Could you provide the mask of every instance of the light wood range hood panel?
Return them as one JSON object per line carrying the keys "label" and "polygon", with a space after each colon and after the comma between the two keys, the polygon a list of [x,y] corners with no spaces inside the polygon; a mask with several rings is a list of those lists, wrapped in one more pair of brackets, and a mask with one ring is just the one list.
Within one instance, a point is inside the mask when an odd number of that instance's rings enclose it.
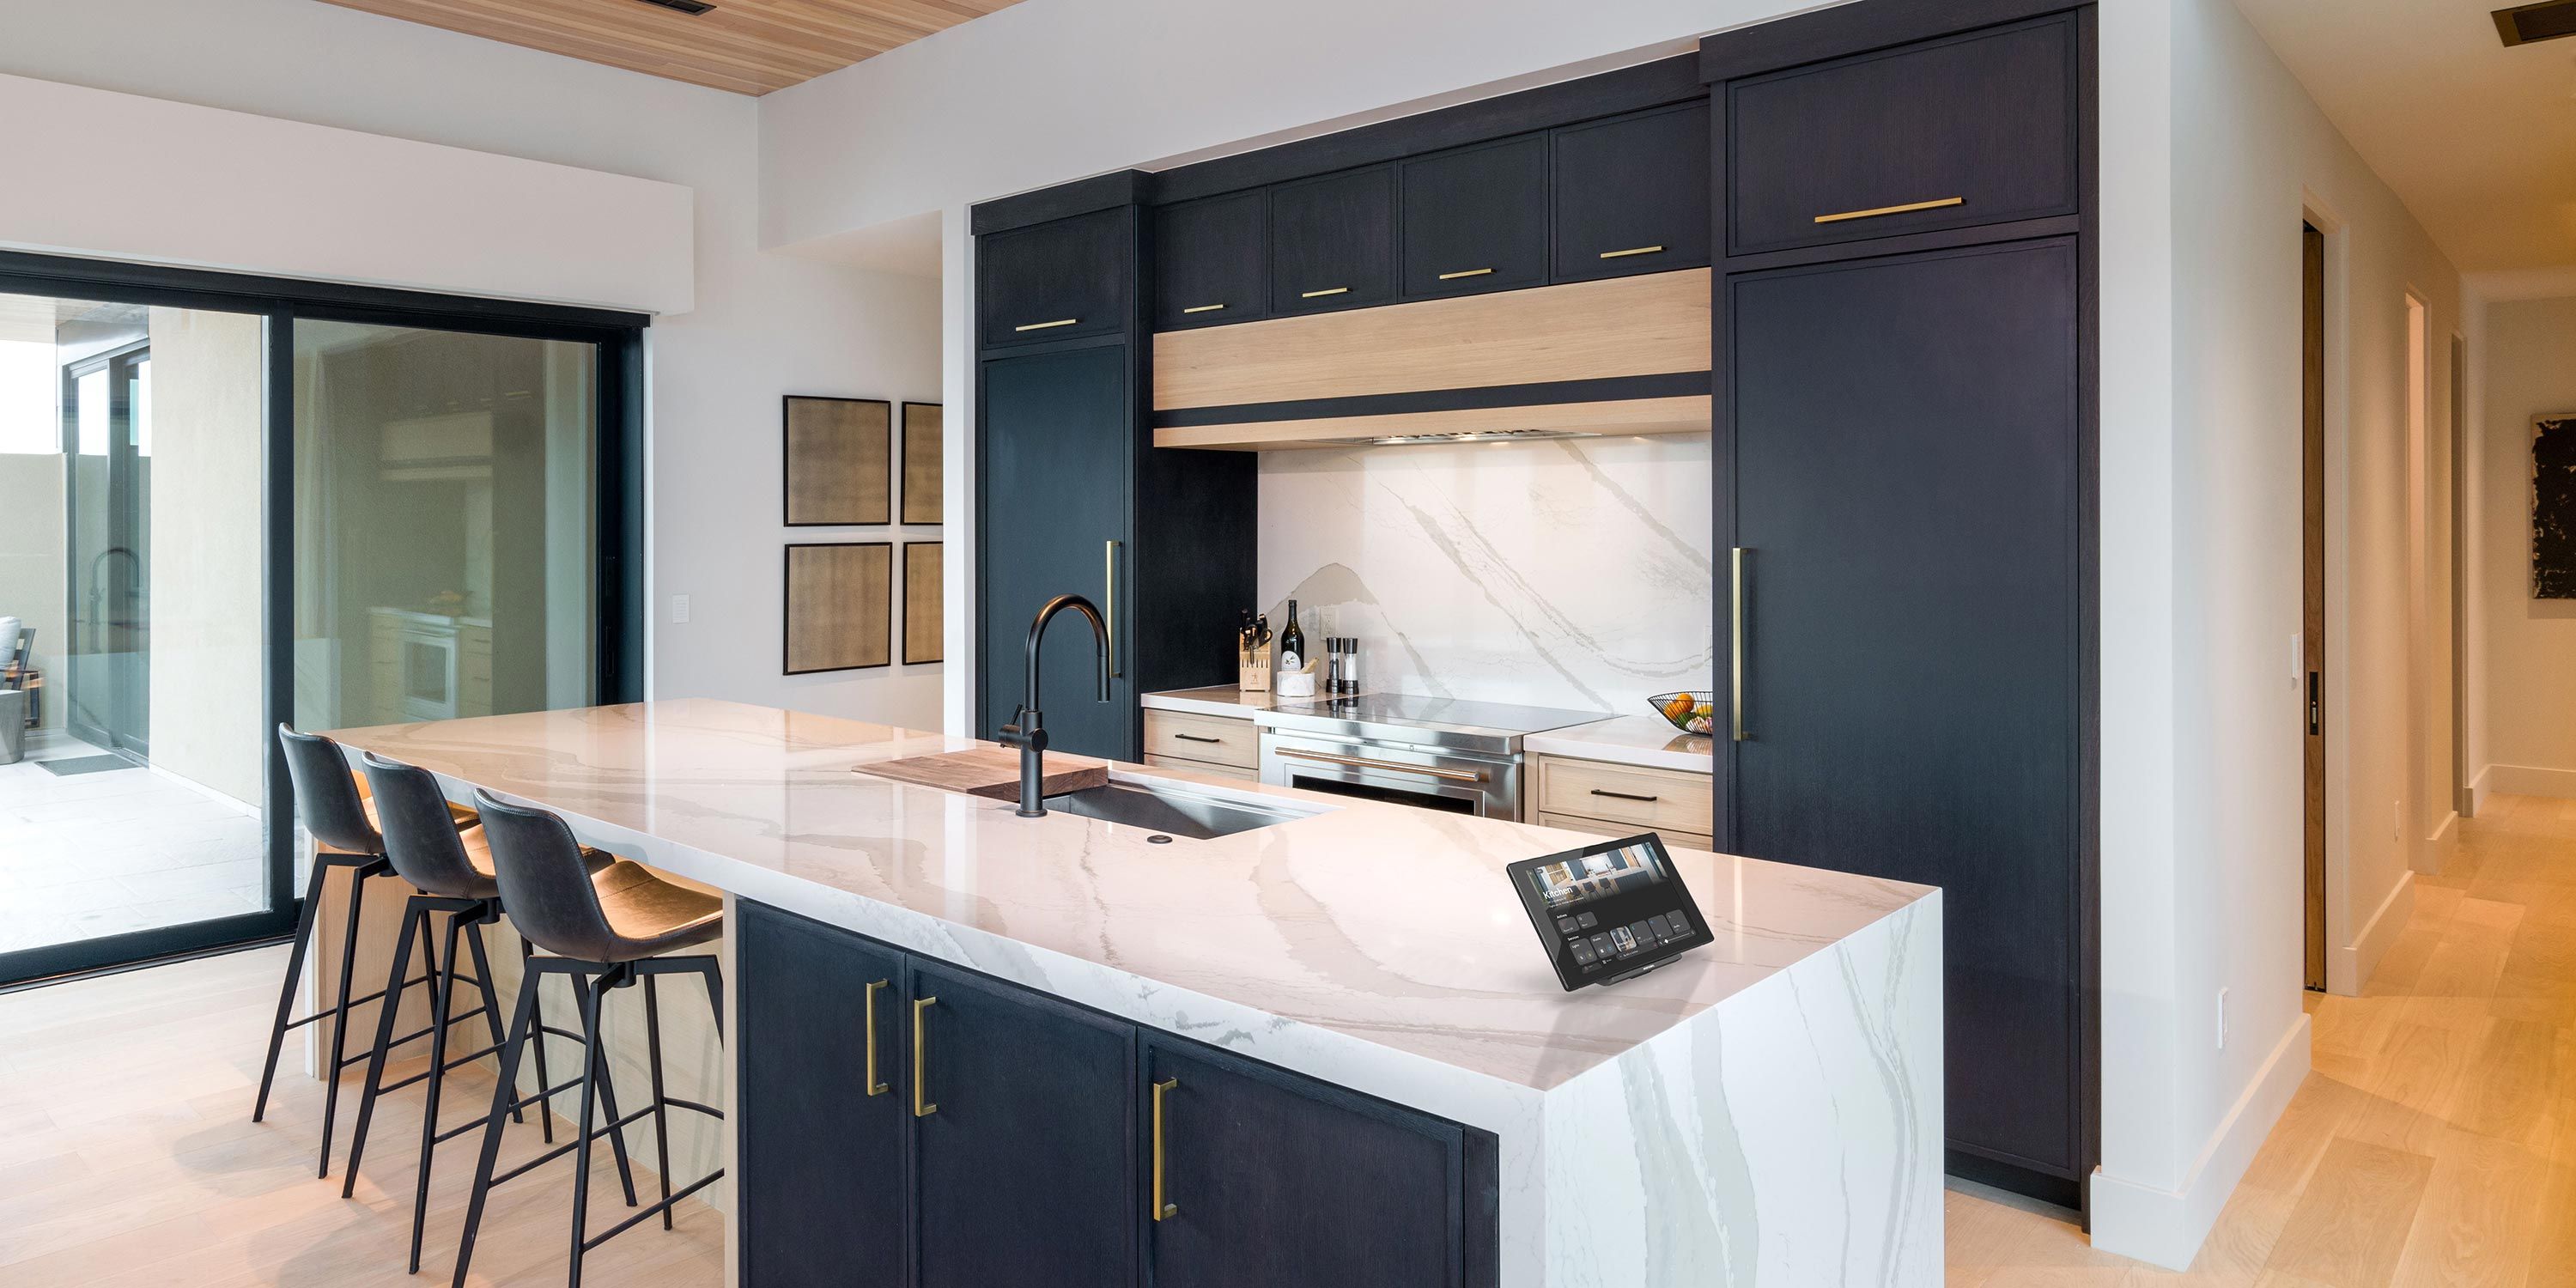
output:
{"label": "light wood range hood panel", "polygon": [[1710,429],[1710,270],[1705,268],[1156,334],[1152,386],[1156,446],[1248,450],[1333,446],[1415,436],[1473,434],[1500,438],[1541,433],[1690,433]]}

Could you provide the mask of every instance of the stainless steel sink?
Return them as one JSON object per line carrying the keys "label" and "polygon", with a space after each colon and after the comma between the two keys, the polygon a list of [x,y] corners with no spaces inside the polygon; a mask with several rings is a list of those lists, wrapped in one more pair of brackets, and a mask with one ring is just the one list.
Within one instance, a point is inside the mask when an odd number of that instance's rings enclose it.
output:
{"label": "stainless steel sink", "polygon": [[1242,800],[1199,793],[1176,784],[1150,786],[1115,780],[1105,786],[1045,797],[1046,808],[1172,836],[1203,840],[1235,834],[1310,816],[1313,811],[1269,808]]}

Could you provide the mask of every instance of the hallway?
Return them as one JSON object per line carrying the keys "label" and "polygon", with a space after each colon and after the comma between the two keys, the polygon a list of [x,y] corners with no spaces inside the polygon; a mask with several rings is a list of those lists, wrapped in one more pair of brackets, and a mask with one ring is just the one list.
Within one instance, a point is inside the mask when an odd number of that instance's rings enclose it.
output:
{"label": "hallway", "polygon": [[2111,1288],[2171,1284],[2208,1288],[2360,1288],[2425,1284],[2544,1288],[2576,1283],[2576,800],[2497,796],[2463,826],[2461,846],[2442,876],[2418,878],[2414,915],[2359,998],[2309,996],[2314,1026],[2313,1069],[2226,1208],[2189,1275],[2168,1274],[2094,1251],[2065,1223],[1953,1192],[1949,1197],[1948,1256],[1951,1288]]}

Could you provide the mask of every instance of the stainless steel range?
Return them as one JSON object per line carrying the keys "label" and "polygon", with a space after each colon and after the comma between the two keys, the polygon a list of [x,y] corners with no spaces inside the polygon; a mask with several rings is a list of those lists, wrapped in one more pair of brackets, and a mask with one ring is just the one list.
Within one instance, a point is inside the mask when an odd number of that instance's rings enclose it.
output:
{"label": "stainless steel range", "polygon": [[1261,779],[1266,783],[1507,820],[1520,817],[1523,735],[1608,719],[1603,713],[1546,709],[1395,694],[1364,695],[1284,701],[1252,717],[1259,728]]}

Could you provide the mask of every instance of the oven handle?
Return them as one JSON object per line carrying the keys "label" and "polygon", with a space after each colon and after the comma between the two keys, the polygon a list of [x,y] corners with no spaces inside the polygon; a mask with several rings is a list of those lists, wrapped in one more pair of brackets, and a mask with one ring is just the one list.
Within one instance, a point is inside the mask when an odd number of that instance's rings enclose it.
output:
{"label": "oven handle", "polygon": [[1452,781],[1482,783],[1488,778],[1483,772],[1440,769],[1373,759],[1337,756],[1282,747],[1274,750],[1279,757],[1319,762],[1349,767],[1418,775]]}

